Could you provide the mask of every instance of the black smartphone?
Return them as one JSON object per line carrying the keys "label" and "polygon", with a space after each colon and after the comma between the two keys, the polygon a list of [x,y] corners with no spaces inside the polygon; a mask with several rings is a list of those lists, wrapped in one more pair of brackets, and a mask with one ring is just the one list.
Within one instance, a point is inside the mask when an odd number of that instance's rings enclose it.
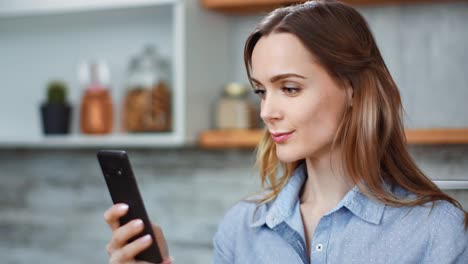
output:
{"label": "black smartphone", "polygon": [[97,157],[111,197],[114,204],[121,203],[129,204],[129,209],[126,215],[120,218],[120,225],[123,225],[134,219],[141,219],[144,224],[144,230],[139,234],[130,239],[128,242],[131,242],[140,237],[147,234],[151,235],[153,242],[151,246],[136,256],[136,259],[154,263],[162,263],[162,257],[154,235],[154,233],[138,188],[136,180],[131,167],[130,161],[126,152],[122,150],[102,150],[97,152]]}

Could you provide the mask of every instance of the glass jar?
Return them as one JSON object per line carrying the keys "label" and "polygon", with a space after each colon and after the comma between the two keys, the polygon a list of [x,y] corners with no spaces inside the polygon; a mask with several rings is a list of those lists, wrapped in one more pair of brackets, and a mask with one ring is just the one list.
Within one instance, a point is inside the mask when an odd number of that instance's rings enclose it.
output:
{"label": "glass jar", "polygon": [[216,122],[215,127],[218,129],[248,129],[256,127],[257,117],[255,104],[248,99],[248,87],[239,83],[229,83],[224,88],[222,96],[217,103],[216,108]]}
{"label": "glass jar", "polygon": [[171,94],[167,79],[161,67],[161,60],[157,54],[155,48],[151,46],[147,46],[141,54],[131,59],[128,72],[127,89],[124,100],[123,111],[123,127],[125,131],[132,132],[162,132],[171,130]]}

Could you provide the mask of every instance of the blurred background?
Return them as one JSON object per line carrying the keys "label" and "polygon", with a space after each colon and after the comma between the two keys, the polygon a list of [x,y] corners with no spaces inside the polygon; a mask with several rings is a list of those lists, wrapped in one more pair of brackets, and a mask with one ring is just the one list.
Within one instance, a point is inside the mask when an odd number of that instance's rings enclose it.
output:
{"label": "blurred background", "polygon": [[[254,147],[261,134],[261,124],[258,119],[258,101],[251,95],[243,64],[243,47],[246,37],[265,12],[279,5],[301,1],[191,0],[136,0],[68,1],[0,0],[0,107],[0,253],[3,263],[107,263],[105,246],[110,238],[110,231],[103,220],[103,213],[112,204],[96,158],[96,151],[102,149],[124,149],[128,151],[150,218],[163,228],[176,263],[210,263],[212,250],[211,239],[224,212],[236,202],[260,189],[258,177],[254,164]],[[401,91],[405,110],[404,116],[410,151],[425,173],[468,208],[468,39],[468,3],[464,1],[425,0],[349,0],[367,19],[388,67]]]}

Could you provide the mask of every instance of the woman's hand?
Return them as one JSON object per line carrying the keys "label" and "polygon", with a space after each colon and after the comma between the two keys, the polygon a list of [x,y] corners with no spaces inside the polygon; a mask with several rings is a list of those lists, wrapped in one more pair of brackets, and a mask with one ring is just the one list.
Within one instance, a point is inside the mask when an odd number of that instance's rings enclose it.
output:
{"label": "woman's hand", "polygon": [[[138,219],[133,220],[122,226],[120,226],[119,219],[128,212],[128,205],[124,204],[116,204],[111,207],[104,213],[104,217],[112,232],[112,236],[111,241],[107,244],[106,249],[110,257],[109,263],[114,264],[138,264],[149,263],[147,262],[135,260],[135,256],[147,248],[152,244],[152,239],[150,235],[146,235],[131,242],[132,243],[127,243],[128,240],[142,231],[144,226],[142,221]],[[163,258],[163,264],[168,264],[172,263],[172,259],[168,255],[168,248],[161,228],[153,224],[153,229],[155,237]]]}

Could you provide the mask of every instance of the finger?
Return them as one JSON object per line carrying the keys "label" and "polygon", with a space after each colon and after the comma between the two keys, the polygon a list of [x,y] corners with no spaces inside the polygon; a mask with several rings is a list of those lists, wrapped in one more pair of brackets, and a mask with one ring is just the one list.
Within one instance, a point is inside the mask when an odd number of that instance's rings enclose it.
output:
{"label": "finger", "polygon": [[127,244],[129,239],[133,237],[142,232],[144,227],[143,222],[142,220],[138,219],[131,221],[124,225],[114,231],[110,242],[108,247],[108,251],[112,252],[117,250],[123,247]]}
{"label": "finger", "polygon": [[121,263],[127,261],[134,261],[136,255],[147,248],[152,244],[152,239],[150,235],[146,235],[128,244],[116,251],[111,255],[111,263]]}
{"label": "finger", "polygon": [[111,229],[113,231],[120,227],[119,218],[120,218],[125,215],[128,211],[129,207],[127,204],[119,203],[121,204],[116,204],[105,211],[104,216],[104,218],[107,223]]}
{"label": "finger", "polygon": [[162,230],[159,226],[152,223],[152,226],[156,241],[162,256],[165,259],[169,257],[169,252],[167,244]]}

